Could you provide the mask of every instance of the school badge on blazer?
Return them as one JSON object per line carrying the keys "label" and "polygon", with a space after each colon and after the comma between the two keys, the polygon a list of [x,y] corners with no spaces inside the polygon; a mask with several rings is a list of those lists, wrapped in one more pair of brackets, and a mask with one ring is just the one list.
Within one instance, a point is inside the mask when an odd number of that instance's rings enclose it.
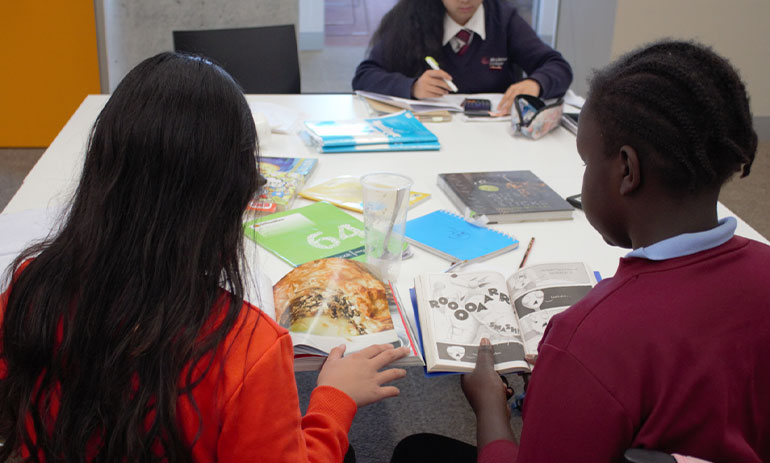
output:
{"label": "school badge on blazer", "polygon": [[488,57],[484,56],[486,57],[482,57],[481,62],[483,65],[488,66],[490,70],[501,70],[505,64],[508,58],[506,57]]}

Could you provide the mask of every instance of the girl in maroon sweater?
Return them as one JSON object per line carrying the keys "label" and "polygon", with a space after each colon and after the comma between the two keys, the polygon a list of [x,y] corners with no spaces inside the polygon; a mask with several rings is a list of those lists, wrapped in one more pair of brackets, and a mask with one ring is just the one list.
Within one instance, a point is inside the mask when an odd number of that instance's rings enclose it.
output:
{"label": "girl in maroon sweater", "polygon": [[[683,453],[713,461],[770,462],[770,312],[770,246],[733,235],[735,219],[718,219],[716,206],[721,185],[737,172],[748,176],[758,143],[744,86],[732,65],[709,49],[695,43],[663,41],[631,53],[594,76],[580,120],[577,149],[585,164],[582,198],[586,218],[610,245],[634,249],[622,260],[615,275],[602,281],[584,299],[551,320],[539,348],[539,356],[527,391],[520,445],[516,444],[511,428],[504,384],[492,368],[491,346],[483,347],[475,371],[463,377],[463,389],[477,417],[478,462],[622,461],[624,450],[633,447]],[[403,441],[394,454],[394,462],[410,461],[421,441],[446,439],[422,436]],[[475,451],[467,445],[440,443],[449,455],[442,462],[472,461]],[[460,447],[472,456],[462,460]]]}

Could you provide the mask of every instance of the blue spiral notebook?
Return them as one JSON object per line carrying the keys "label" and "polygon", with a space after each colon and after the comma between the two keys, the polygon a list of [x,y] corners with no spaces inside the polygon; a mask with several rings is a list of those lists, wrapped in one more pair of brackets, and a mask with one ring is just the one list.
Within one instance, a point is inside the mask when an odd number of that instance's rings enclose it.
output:
{"label": "blue spiral notebook", "polygon": [[467,260],[480,260],[491,258],[517,248],[520,242],[511,236],[490,228],[473,224],[459,216],[443,210],[437,210],[423,216],[407,221],[405,235],[407,241],[412,244],[442,257],[452,262]]}

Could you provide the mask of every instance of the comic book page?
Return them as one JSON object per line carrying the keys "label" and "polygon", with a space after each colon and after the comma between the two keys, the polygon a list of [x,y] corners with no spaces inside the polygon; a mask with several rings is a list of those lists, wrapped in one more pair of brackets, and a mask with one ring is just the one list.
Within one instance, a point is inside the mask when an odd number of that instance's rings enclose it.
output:
{"label": "comic book page", "polygon": [[518,317],[526,352],[536,354],[539,343],[544,334],[546,326],[553,316],[565,310],[586,295],[596,283],[596,279],[593,273],[583,262],[532,265],[519,270],[509,277],[507,281],[507,288],[511,296],[514,308]]}
{"label": "comic book page", "polygon": [[494,346],[495,367],[498,372],[506,372],[530,369],[524,359],[524,348],[516,315],[513,310],[504,277],[497,272],[475,272],[471,273],[446,273],[421,275],[414,281],[418,302],[419,320],[422,332],[426,363],[428,371],[453,371],[460,372],[471,371],[475,365],[481,338],[487,337]]}

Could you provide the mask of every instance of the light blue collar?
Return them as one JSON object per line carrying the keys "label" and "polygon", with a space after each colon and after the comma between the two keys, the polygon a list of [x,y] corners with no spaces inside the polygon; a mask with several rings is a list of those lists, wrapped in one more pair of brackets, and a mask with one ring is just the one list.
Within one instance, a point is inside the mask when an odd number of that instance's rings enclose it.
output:
{"label": "light blue collar", "polygon": [[634,257],[643,258],[651,260],[664,260],[693,254],[716,247],[728,241],[734,235],[737,225],[737,220],[733,217],[727,217],[720,220],[715,228],[706,231],[694,233],[684,233],[661,241],[648,246],[635,249],[627,254],[625,257]]}

